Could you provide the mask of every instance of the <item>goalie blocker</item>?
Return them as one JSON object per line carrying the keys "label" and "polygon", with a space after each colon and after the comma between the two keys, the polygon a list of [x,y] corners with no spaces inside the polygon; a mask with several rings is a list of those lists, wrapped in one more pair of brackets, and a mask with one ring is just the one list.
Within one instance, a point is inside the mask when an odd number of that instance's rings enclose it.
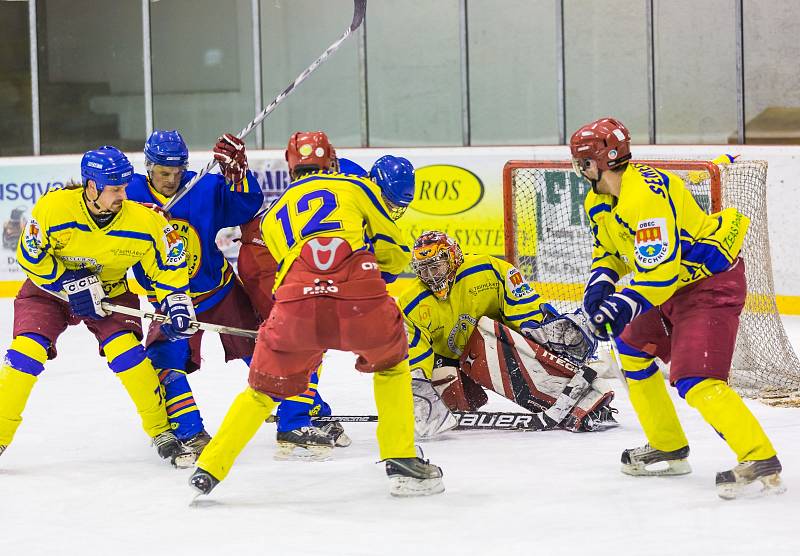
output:
{"label": "goalie blocker", "polygon": [[580,366],[528,339],[506,326],[486,317],[482,317],[466,345],[457,367],[446,364],[455,361],[442,358],[433,370],[432,385],[450,410],[472,412],[487,404],[488,398],[482,388],[487,388],[531,411],[542,421],[541,429],[561,428],[573,431],[592,431],[616,425],[610,405],[615,395],[603,379],[598,379],[595,371],[586,365]]}

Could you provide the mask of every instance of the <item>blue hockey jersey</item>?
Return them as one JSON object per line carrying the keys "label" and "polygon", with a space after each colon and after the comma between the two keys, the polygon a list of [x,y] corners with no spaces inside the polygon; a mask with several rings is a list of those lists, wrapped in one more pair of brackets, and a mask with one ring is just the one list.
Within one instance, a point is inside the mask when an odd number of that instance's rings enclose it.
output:
{"label": "blue hockey jersey", "polygon": [[[184,240],[189,277],[189,284],[196,311],[199,313],[212,307],[227,294],[236,278],[232,268],[216,245],[216,236],[221,229],[247,223],[259,210],[263,202],[263,193],[254,175],[248,171],[245,179],[238,185],[230,183],[221,174],[206,174],[169,212],[168,221]],[[127,195],[130,200],[164,206],[170,201],[155,190],[147,176],[135,173],[126,190]],[[148,297],[152,302],[156,298],[150,295],[152,289],[141,268],[137,266],[133,268],[137,280],[148,292]],[[183,186],[197,173],[187,170],[182,177]]]}

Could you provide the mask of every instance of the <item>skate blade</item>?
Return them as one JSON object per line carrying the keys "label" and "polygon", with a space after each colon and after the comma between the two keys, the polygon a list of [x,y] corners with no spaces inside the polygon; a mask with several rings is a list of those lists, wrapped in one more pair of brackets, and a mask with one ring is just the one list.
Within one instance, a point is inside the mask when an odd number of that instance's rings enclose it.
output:
{"label": "skate blade", "polygon": [[278,442],[278,448],[273,457],[276,461],[289,461],[293,460],[302,461],[325,461],[331,459],[333,447],[327,446],[313,446],[305,447],[290,443]]}
{"label": "skate blade", "polygon": [[445,488],[442,479],[438,477],[429,479],[417,479],[412,477],[398,476],[389,477],[390,485],[389,494],[394,497],[415,497],[435,495],[444,492]]}
{"label": "skate blade", "polygon": [[175,456],[171,460],[173,467],[180,469],[190,468],[194,466],[199,456],[196,452],[185,452]]}
{"label": "skate blade", "polygon": [[[664,462],[651,463],[649,467],[642,463],[628,464],[622,464],[621,469],[622,473],[633,476],[674,476],[685,475],[691,473],[691,467],[689,463],[686,459],[672,460]],[[659,465],[663,467],[653,467]]]}
{"label": "skate blade", "polygon": [[[756,498],[773,495],[777,495],[785,493],[787,489],[786,485],[782,481],[779,474],[772,474],[750,482],[746,482],[728,483],[717,485],[717,493],[719,497],[725,500],[730,500],[746,498]],[[759,483],[761,488],[757,489]]]}

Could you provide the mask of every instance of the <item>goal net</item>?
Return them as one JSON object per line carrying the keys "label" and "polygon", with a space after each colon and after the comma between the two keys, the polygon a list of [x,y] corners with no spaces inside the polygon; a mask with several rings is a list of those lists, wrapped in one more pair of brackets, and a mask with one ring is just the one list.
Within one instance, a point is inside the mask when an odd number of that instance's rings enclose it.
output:
{"label": "goal net", "polygon": [[[795,399],[800,388],[800,363],[789,342],[776,307],[767,223],[766,192],[767,161],[744,161],[718,167],[709,161],[644,161],[656,167],[678,174],[690,189],[701,207],[708,213],[733,205],[751,219],[742,254],[746,264],[748,294],[739,329],[730,383],[744,395],[780,405],[782,400]],[[591,235],[583,206],[585,195],[591,186],[588,182],[575,174],[569,161],[509,161],[504,169],[505,256],[518,267],[542,296],[562,311],[572,311],[581,305],[584,285],[591,265]],[[627,284],[629,275],[620,281]]]}

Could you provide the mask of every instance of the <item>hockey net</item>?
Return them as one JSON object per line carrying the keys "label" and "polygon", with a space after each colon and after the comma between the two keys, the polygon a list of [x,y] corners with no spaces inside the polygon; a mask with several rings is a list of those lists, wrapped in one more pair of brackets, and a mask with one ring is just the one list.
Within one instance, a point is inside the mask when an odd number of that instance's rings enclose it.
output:
{"label": "hockey net", "polygon": [[[788,339],[777,309],[775,298],[767,223],[766,192],[767,161],[744,161],[718,167],[713,163],[701,161],[660,160],[644,162],[678,174],[690,189],[701,207],[709,213],[733,205],[751,219],[742,253],[746,266],[748,294],[739,329],[730,382],[741,394],[775,405],[797,405],[800,400],[800,363]],[[505,251],[507,259],[517,265],[539,293],[562,311],[572,311],[580,305],[591,262],[592,240],[582,202],[591,185],[573,172],[570,161],[509,161],[504,168]],[[620,281],[627,284],[629,275]]]}

